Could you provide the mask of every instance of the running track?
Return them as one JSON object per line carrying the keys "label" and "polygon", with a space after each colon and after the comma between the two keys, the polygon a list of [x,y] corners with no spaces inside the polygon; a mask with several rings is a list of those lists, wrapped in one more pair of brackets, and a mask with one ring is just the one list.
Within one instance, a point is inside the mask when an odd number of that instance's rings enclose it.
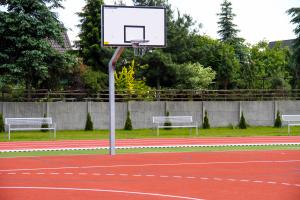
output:
{"label": "running track", "polygon": [[228,200],[300,200],[300,151],[258,151],[234,152],[185,153],[175,153],[135,154],[111,156],[105,155],[88,155],[84,156],[42,157],[0,158],[0,200],[85,200],[103,199],[118,200],[124,199],[129,200],[151,200],[155,199],[162,200],[180,200],[184,199],[193,200],[200,199],[213,200],[217,199]]}
{"label": "running track", "polygon": [[[230,146],[234,145],[238,146],[251,145],[260,145],[267,144],[265,145],[294,144],[300,144],[300,136],[290,136],[288,137],[282,136],[280,137],[252,137],[230,138],[187,138],[159,139],[121,139],[117,140],[116,144],[117,148],[123,149],[128,148],[140,148],[151,147],[155,148],[170,147],[182,147],[205,146]],[[61,150],[98,149],[107,149],[109,145],[109,140],[69,140],[67,141],[53,141],[31,142],[0,142],[0,152],[28,151],[38,151]]]}

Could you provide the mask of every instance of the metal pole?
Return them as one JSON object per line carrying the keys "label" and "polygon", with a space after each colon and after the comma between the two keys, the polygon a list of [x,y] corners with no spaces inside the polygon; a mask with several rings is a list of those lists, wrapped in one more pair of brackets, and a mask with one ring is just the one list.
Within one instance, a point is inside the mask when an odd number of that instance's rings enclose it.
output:
{"label": "metal pole", "polygon": [[109,63],[109,97],[110,115],[110,155],[114,155],[116,154],[115,147],[115,82],[114,77],[115,65],[117,61],[121,55],[124,50],[124,47],[118,47],[115,52]]}

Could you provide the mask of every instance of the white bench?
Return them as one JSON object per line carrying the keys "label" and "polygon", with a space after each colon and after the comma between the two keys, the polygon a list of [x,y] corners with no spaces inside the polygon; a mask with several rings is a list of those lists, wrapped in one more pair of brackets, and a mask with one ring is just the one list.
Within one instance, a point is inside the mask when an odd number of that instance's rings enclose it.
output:
{"label": "white bench", "polygon": [[[153,116],[153,124],[155,125],[157,132],[157,136],[159,136],[159,129],[162,128],[196,128],[196,134],[198,137],[198,127],[197,123],[194,122],[192,116]],[[166,122],[170,122],[171,124],[170,126],[166,126],[165,124]]]}
{"label": "white bench", "polygon": [[[54,134],[53,137],[55,140],[56,136],[56,127],[55,123],[52,122],[52,118],[48,117],[44,118],[5,118],[5,126],[7,127],[8,133],[8,139],[10,140],[11,131],[25,130],[53,130]],[[42,125],[48,125],[48,127],[42,127]]]}
{"label": "white bench", "polygon": [[290,135],[290,127],[293,126],[300,126],[300,115],[282,115],[282,121],[283,121],[287,122],[288,126],[288,135]]}

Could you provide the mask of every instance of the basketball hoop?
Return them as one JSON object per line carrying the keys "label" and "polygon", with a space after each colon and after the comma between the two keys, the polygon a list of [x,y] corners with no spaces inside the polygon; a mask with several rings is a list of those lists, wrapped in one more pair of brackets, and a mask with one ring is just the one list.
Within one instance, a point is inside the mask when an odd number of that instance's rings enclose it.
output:
{"label": "basketball hoop", "polygon": [[134,56],[137,56],[142,57],[150,48],[148,46],[144,45],[150,41],[148,40],[131,40],[131,44],[133,49],[134,49]]}

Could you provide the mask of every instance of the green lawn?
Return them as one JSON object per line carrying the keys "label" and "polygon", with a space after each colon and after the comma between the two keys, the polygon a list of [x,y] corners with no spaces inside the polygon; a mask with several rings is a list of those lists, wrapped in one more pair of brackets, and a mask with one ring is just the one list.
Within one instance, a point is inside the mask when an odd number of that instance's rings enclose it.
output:
{"label": "green lawn", "polygon": [[[199,137],[238,137],[261,136],[287,136],[287,128],[259,127],[250,127],[250,128],[242,130],[241,129],[223,128],[199,129]],[[189,129],[160,130],[160,136],[156,136],[156,131],[151,129],[145,129],[141,130],[131,130],[133,131],[116,130],[116,139],[142,138],[161,138],[184,137],[197,137],[195,134],[195,130],[192,130],[191,135]],[[109,130],[81,131],[69,131],[57,131],[56,140],[79,140],[102,139],[109,139]],[[44,141],[51,140],[51,132],[23,132],[17,131],[11,133],[11,141]],[[292,127],[292,135],[300,135],[300,127]],[[0,142],[8,141],[7,135],[2,133],[1,135]]]}

